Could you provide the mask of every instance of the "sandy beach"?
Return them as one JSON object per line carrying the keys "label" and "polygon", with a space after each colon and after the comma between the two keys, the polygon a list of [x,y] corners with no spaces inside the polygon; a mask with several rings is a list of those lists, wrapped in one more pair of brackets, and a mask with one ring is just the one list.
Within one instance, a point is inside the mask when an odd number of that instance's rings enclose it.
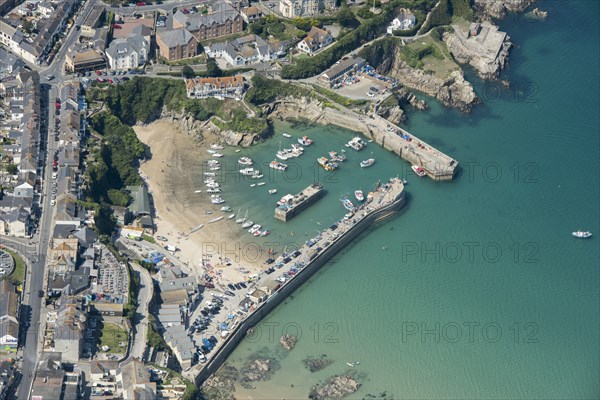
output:
{"label": "sandy beach", "polygon": [[[189,273],[201,274],[208,272],[217,278],[217,283],[239,282],[249,274],[260,272],[262,260],[255,262],[243,259],[230,250],[243,246],[242,229],[232,220],[227,220],[227,214],[217,212],[207,216],[206,211],[213,208],[203,183],[202,164],[211,158],[207,151],[211,143],[217,143],[217,138],[208,133],[205,135],[204,142],[200,142],[186,133],[179,130],[176,124],[165,120],[160,120],[148,125],[135,126],[134,129],[139,139],[150,148],[151,158],[140,165],[140,174],[148,185],[154,203],[156,231],[154,237],[163,236],[169,240],[165,243],[176,246],[181,250],[176,252],[176,257],[189,268]],[[212,224],[207,223],[210,219],[223,216],[223,220]],[[190,232],[201,223],[205,225],[195,233]],[[222,255],[226,248],[227,257]],[[196,193],[197,189],[203,192]]]}

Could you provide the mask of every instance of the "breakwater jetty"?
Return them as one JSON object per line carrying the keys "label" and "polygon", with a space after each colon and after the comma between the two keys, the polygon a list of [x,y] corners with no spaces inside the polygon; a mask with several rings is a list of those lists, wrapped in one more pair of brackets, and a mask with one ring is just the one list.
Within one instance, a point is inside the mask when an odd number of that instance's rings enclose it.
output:
{"label": "breakwater jetty", "polygon": [[280,205],[275,209],[274,216],[275,219],[285,222],[301,212],[303,210],[311,205],[319,199],[326,193],[322,185],[317,183],[312,184],[297,194],[292,197],[286,202]]}
{"label": "breakwater jetty", "polygon": [[453,179],[458,168],[458,161],[398,126],[375,114],[371,115],[364,115],[337,104],[335,109],[324,105],[317,100],[304,98],[288,98],[273,102],[265,111],[271,116],[286,120],[308,120],[315,123],[326,124],[331,124],[362,133],[368,138],[412,164],[422,167],[430,178],[436,181],[448,181]]}
{"label": "breakwater jetty", "polygon": [[[300,254],[294,267],[298,270],[297,274],[286,281],[275,291],[253,307],[245,317],[231,328],[227,337],[219,343],[205,364],[199,364],[184,372],[184,376],[192,380],[199,386],[214,373],[218,370],[238,344],[243,340],[247,333],[315,273],[322,266],[356,237],[377,222],[389,217],[396,213],[405,203],[405,196],[404,185],[399,178],[394,178],[381,185],[367,196],[367,201],[348,213],[338,223],[323,231],[316,237],[308,241],[299,250]],[[271,275],[261,274],[255,284],[256,288],[264,287],[274,279]],[[280,271],[289,270],[288,266],[282,266]]]}

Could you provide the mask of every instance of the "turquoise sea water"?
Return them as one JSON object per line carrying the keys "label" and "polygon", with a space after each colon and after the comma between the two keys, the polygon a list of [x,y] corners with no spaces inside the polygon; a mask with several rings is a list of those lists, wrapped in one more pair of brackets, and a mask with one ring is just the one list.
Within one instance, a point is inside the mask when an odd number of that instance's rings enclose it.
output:
{"label": "turquoise sea water", "polygon": [[[454,183],[436,183],[414,177],[407,164],[372,143],[361,154],[348,149],[348,159],[335,175],[326,175],[315,166],[315,159],[330,150],[340,150],[353,133],[333,127],[277,125],[275,139],[246,152],[253,159],[267,164],[274,157],[284,130],[298,136],[307,131],[315,142],[290,170],[285,180],[275,173],[266,186],[249,188],[249,182],[225,182],[226,199],[233,208],[250,209],[250,218],[274,230],[267,240],[280,244],[301,242],[344,215],[338,198],[361,187],[366,193],[376,181],[398,175],[408,178],[409,203],[398,216],[370,230],[337,256],[258,327],[261,334],[244,341],[227,361],[240,368],[250,354],[263,351],[279,359],[280,368],[270,381],[253,383],[254,389],[239,389],[244,398],[306,398],[310,387],[332,375],[351,370],[346,361],[361,361],[354,369],[363,385],[352,399],[386,391],[388,397],[418,399],[459,398],[494,399],[503,398],[570,399],[599,398],[599,326],[599,133],[599,2],[587,1],[541,1],[536,5],[550,14],[545,22],[528,22],[520,16],[510,16],[500,23],[516,44],[502,78],[511,81],[510,89],[472,79],[484,103],[468,115],[446,109],[430,99],[428,112],[410,112],[407,129],[460,161],[463,169]],[[273,202],[286,192],[296,192],[315,180],[323,181],[328,193],[322,200],[285,225],[272,220]],[[336,362],[318,373],[311,373],[301,364],[304,358],[324,354]],[[301,329],[300,341],[291,353],[281,352],[278,339],[285,324],[290,335]],[[596,234],[591,240],[573,240],[571,232],[580,228]],[[372,168],[360,169],[357,162],[372,156],[378,160]],[[270,197],[266,190],[275,186],[280,192]],[[269,337],[269,326],[274,326],[274,338]]]}

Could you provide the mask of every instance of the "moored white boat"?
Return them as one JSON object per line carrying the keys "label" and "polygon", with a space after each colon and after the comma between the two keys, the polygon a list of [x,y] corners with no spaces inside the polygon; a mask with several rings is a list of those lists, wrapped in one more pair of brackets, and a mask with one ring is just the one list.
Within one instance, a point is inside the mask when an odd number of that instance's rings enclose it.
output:
{"label": "moored white boat", "polygon": [[238,161],[239,164],[244,165],[251,165],[253,164],[253,160],[247,157],[241,157]]}
{"label": "moored white boat", "polygon": [[576,237],[577,238],[588,238],[592,236],[592,233],[588,231],[575,231],[577,232],[572,232],[572,236]]}
{"label": "moored white boat", "polygon": [[254,224],[252,220],[248,220],[246,221],[242,224],[242,228],[248,228],[252,226],[254,225],[252,224]]}
{"label": "moored white boat", "polygon": [[364,200],[364,196],[362,190],[356,190],[354,193],[357,200],[362,202]]}
{"label": "moored white boat", "polygon": [[304,146],[309,146],[314,142],[307,136],[303,136],[303,137],[298,139],[298,143]]}
{"label": "moored white boat", "polygon": [[214,223],[219,221],[223,219],[223,217],[221,216],[214,218],[207,222],[210,223]]}
{"label": "moored white boat", "polygon": [[219,153],[215,153],[211,155],[214,157],[219,158],[223,157],[223,154]]}
{"label": "moored white boat", "polygon": [[277,189],[269,189],[268,192],[269,194],[273,194],[277,193]]}
{"label": "moored white boat", "polygon": [[266,184],[266,182],[261,182],[257,183],[257,186],[262,186]]}
{"label": "moored white boat", "polygon": [[211,149],[220,150],[221,150],[225,148],[221,145],[217,144],[212,144],[210,145]]}
{"label": "moored white boat", "polygon": [[283,136],[287,138],[291,138],[292,136],[289,134],[285,132],[281,134],[283,135]]}
{"label": "moored white boat", "polygon": [[365,168],[370,166],[374,164],[375,160],[376,159],[371,158],[371,159],[364,160],[360,162],[360,164],[361,168]]}
{"label": "moored white boat", "polygon": [[283,171],[284,170],[286,170],[288,166],[286,164],[278,162],[274,160],[269,165],[270,168]]}
{"label": "moored white boat", "polygon": [[232,219],[237,215],[235,213],[231,214],[226,218],[230,219]]}

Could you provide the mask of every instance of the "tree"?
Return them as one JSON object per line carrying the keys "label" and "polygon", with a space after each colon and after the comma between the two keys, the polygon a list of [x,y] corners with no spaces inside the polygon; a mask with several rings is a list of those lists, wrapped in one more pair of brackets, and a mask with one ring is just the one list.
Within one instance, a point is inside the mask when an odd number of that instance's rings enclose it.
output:
{"label": "tree", "polygon": [[347,5],[341,7],[336,16],[341,26],[347,28],[355,28],[360,25],[359,21],[356,19],[354,14]]}
{"label": "tree", "polygon": [[183,76],[187,79],[190,79],[194,77],[195,76],[195,72],[194,71],[190,66],[186,65],[184,66],[183,67],[182,72]]}
{"label": "tree", "polygon": [[14,163],[9,163],[6,167],[6,171],[11,175],[16,175],[18,171],[18,169],[17,165],[13,164]]}
{"label": "tree", "polygon": [[215,59],[213,58],[209,58],[207,62],[207,75],[210,77],[219,77],[223,76],[223,72],[218,65]]}

